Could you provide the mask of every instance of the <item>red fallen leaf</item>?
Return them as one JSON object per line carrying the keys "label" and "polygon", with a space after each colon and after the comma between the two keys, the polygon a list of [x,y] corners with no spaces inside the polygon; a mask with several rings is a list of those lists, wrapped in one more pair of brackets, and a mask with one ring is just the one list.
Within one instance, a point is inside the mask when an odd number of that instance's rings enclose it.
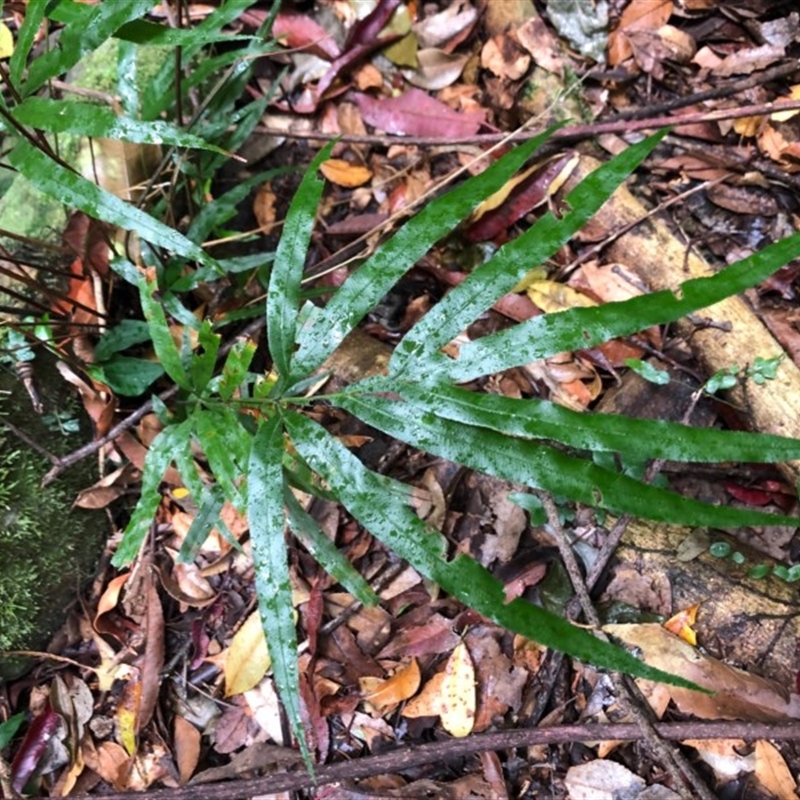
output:
{"label": "red fallen leaf", "polygon": [[479,242],[491,240],[503,233],[512,225],[526,214],[543,204],[563,182],[571,170],[570,163],[576,159],[575,153],[569,153],[546,164],[533,172],[516,186],[511,192],[507,200],[497,207],[486,212],[465,231],[465,238],[471,242]]}
{"label": "red fallen leaf", "polygon": [[[512,293],[508,293],[498,300],[491,308],[518,323],[542,314],[527,295]],[[456,286],[466,279],[467,274],[443,269],[433,266],[427,268],[441,280],[451,286]]]}
{"label": "red fallen leaf", "polygon": [[358,45],[366,45],[374,43],[380,32],[389,22],[393,14],[400,4],[401,0],[381,0],[372,12],[353,26],[348,36],[345,48],[347,50]]}
{"label": "red fallen leaf", "polygon": [[[304,50],[314,54],[324,59],[337,59],[341,54],[341,50],[332,36],[328,33],[315,21],[306,15],[290,12],[279,12],[274,20],[271,32],[273,37],[295,50]],[[256,19],[262,16],[261,23],[266,18],[267,10],[250,10],[249,14]]]}
{"label": "red fallen leaf", "polygon": [[794,263],[783,267],[759,285],[759,290],[763,292],[778,292],[785,300],[794,300],[797,295],[795,286],[800,276],[800,265]]}
{"label": "red fallen leaf", "polygon": [[49,743],[61,724],[61,718],[53,709],[48,700],[43,712],[34,718],[26,733],[22,743],[14,758],[11,766],[12,786],[17,793],[21,793],[26,784],[35,771]]}
{"label": "red fallen leaf", "polygon": [[461,137],[475,134],[483,123],[485,116],[484,111],[459,113],[447,105],[416,88],[410,88],[400,96],[388,98],[376,98],[360,93],[352,93],[351,98],[358,106],[365,122],[388,133],[413,136]]}
{"label": "red fallen leaf", "polygon": [[70,217],[62,236],[63,243],[76,257],[82,259],[86,267],[102,277],[107,277],[109,270],[109,249],[108,245],[111,229],[109,225],[90,218],[82,212],[74,212]]}
{"label": "red fallen leaf", "polygon": [[369,53],[390,43],[400,37],[395,34],[390,34],[379,39],[378,35],[389,21],[394,12],[400,4],[400,0],[381,0],[371,13],[352,28],[343,52],[332,64],[330,68],[320,80],[317,86],[315,95],[319,99],[343,70],[365,57]]}
{"label": "red fallen leaf", "polygon": [[[724,485],[726,490],[731,496],[740,501],[750,505],[763,506],[770,504],[774,504],[784,510],[788,510],[794,503],[794,498],[782,491],[766,488],[750,487],[746,487],[727,480]],[[771,481],[767,483],[780,486],[777,482]]]}

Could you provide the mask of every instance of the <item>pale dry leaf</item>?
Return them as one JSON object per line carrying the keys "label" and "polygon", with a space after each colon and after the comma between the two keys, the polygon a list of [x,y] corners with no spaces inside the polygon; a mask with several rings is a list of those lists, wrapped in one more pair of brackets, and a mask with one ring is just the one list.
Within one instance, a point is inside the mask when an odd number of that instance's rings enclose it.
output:
{"label": "pale dry leaf", "polygon": [[636,797],[645,787],[645,781],[621,764],[603,759],[596,759],[590,762],[571,767],[567,771],[564,781],[571,800],[612,800],[623,797]]}
{"label": "pale dry leaf", "polygon": [[420,48],[441,48],[468,32],[477,20],[479,11],[470,4],[463,2],[449,2],[444,10],[438,13],[430,15],[412,25],[412,29],[416,36]]}
{"label": "pale dry leaf", "polygon": [[440,716],[443,728],[456,738],[468,736],[472,731],[475,721],[476,703],[475,670],[470,654],[465,643],[461,642],[452,653],[446,665],[441,689],[442,697]]}
{"label": "pale dry leaf", "polygon": [[243,696],[252,714],[254,720],[272,741],[281,744],[286,744],[282,726],[280,701],[272,678],[264,678],[254,688],[244,692]]}
{"label": "pale dry leaf", "polygon": [[744,773],[750,773],[754,771],[755,765],[755,752],[748,752],[747,743],[741,739],[696,740],[690,739],[681,743],[695,749],[701,760],[713,770],[715,778],[720,782],[734,780]]}
{"label": "pale dry leaf", "polygon": [[577,307],[593,307],[599,305],[593,299],[565,284],[551,280],[538,280],[529,284],[525,289],[528,296],[535,305],[546,313],[551,313],[563,311]]}
{"label": "pale dry leaf", "polygon": [[407,81],[413,85],[429,91],[439,91],[455,83],[461,75],[469,59],[469,54],[450,54],[438,49],[424,49],[417,53],[418,66],[415,70],[403,70],[403,74]]}

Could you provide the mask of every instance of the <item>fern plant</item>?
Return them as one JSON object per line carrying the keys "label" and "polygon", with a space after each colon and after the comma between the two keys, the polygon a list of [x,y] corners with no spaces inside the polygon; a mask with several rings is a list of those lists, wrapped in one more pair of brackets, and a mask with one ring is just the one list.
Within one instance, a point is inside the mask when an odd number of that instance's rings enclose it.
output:
{"label": "fern plant", "polygon": [[[278,687],[301,742],[296,642],[286,550],[285,531],[297,533],[326,568],[365,604],[376,601],[369,587],[324,537],[291,493],[296,485],[334,497],[369,531],[444,590],[502,626],[595,665],[680,684],[682,680],[651,669],[626,652],[521,599],[506,603],[502,585],[484,568],[464,554],[450,560],[442,534],[430,529],[411,509],[409,487],[368,469],[335,437],[304,413],[305,391],[315,372],[412,264],[472,211],[477,203],[500,187],[548,137],[543,134],[428,206],[387,241],[337,291],[325,307],[301,301],[301,278],[322,186],[316,171],[331,149],[326,147],[311,165],[293,201],[275,257],[264,310],[272,369],[269,378],[247,374],[254,348],[244,343],[231,349],[218,376],[213,370],[220,341],[207,322],[199,327],[203,356],[182,353],[170,335],[156,277],[138,277],[142,303],[159,360],[188,402],[186,415],[168,425],[151,445],[143,478],[142,497],[114,560],[120,567],[136,556],[160,500],[157,488],[166,468],[173,462],[204,508],[218,508],[223,497],[248,513],[260,610]],[[464,345],[457,359],[443,356],[439,349],[518,282],[531,266],[549,257],[584,224],[662,137],[657,135],[633,147],[589,176],[567,196],[564,214],[548,214],[473,273],[414,326],[395,349],[386,375],[358,381],[324,400],[397,439],[470,468],[596,507],[679,524],[723,527],[779,520],[763,513],[707,505],[600,467],[590,457],[596,451],[616,452],[631,460],[662,458],[684,461],[771,461],[798,457],[800,442],[769,436],[696,429],[676,424],[576,413],[544,401],[512,399],[466,391],[457,384],[556,353],[596,344],[698,310],[759,281],[800,252],[800,236],[789,238],[710,278],[686,282],[677,293],[663,292],[597,308],[583,308],[540,317]],[[217,482],[215,487],[204,486],[189,455],[193,443],[201,446]],[[239,414],[234,394],[251,413]]]}
{"label": "fern plant", "polygon": [[[264,315],[271,369],[268,375],[250,370],[256,345],[236,341],[221,359],[222,335],[209,320],[197,320],[181,299],[198,284],[225,278],[235,266],[217,261],[199,245],[232,205],[218,202],[199,215],[185,235],[149,213],[121,201],[52,159],[54,155],[24,139],[8,156],[11,164],[42,190],[71,205],[137,234],[143,245],[140,266],[118,254],[112,268],[138,289],[146,324],[136,334],[151,341],[161,368],[178,388],[181,403],[173,411],[156,403],[166,425],[150,446],[142,479],[141,496],[113,561],[122,568],[138,555],[160,502],[159,484],[167,468],[174,463],[201,510],[181,554],[186,559],[214,524],[225,499],[248,514],[260,611],[277,685],[293,729],[302,745],[296,636],[286,549],[286,533],[297,534],[323,566],[363,604],[378,602],[373,591],[295,499],[294,486],[336,499],[368,530],[422,574],[489,619],[542,644],[601,667],[687,686],[686,681],[649,667],[625,651],[520,598],[507,603],[501,583],[466,554],[451,558],[443,538],[412,511],[409,486],[366,468],[343,443],[307,415],[305,393],[317,370],[414,263],[511,177],[550,136],[545,132],[430,204],[378,248],[322,306],[304,299],[301,284],[308,246],[324,184],[316,172],[331,150],[326,146],[311,164],[292,202],[269,276]],[[590,175],[567,195],[562,214],[549,212],[446,295],[397,345],[385,375],[360,380],[323,400],[399,440],[472,469],[597,508],[678,524],[720,527],[794,521],[753,511],[709,506],[605,468],[591,459],[594,452],[618,453],[631,462],[659,458],[681,461],[780,461],[800,458],[800,442],[773,436],[696,429],[678,424],[576,413],[541,400],[517,400],[467,391],[461,385],[478,377],[675,320],[758,283],[800,253],[800,236],[789,237],[712,277],[686,282],[677,293],[662,292],[621,302],[545,315],[465,344],[454,359],[440,349],[575,234],[662,139],[660,133],[633,146]],[[69,8],[85,26],[91,15],[95,31],[122,39],[124,53],[137,42],[178,36],[185,47],[199,47],[219,34],[229,16],[250,3],[227,1],[196,30],[166,32],[137,18],[152,2],[127,3],[125,20],[114,3]],[[92,133],[205,148],[192,176],[211,174],[223,151],[236,148],[235,136],[209,143],[156,119],[162,108],[151,94],[147,103],[138,102],[139,118],[122,127],[107,119],[94,120]],[[23,82],[20,64],[12,59],[11,78],[20,80],[19,103],[4,113],[19,129],[53,130],[52,102],[23,100],[85,50],[83,43],[67,38],[53,62],[36,63]],[[168,316],[195,330],[200,347],[179,346],[171,335]],[[109,360],[123,352],[129,331],[110,331]],[[201,448],[215,482],[204,483],[191,453]],[[234,71],[217,109],[234,96],[245,69]],[[36,25],[47,4],[30,1],[25,26]],[[244,128],[260,113],[257,106],[239,112]],[[66,113],[79,131],[82,119]],[[220,133],[210,120],[208,136]],[[264,48],[260,40],[244,47]]]}

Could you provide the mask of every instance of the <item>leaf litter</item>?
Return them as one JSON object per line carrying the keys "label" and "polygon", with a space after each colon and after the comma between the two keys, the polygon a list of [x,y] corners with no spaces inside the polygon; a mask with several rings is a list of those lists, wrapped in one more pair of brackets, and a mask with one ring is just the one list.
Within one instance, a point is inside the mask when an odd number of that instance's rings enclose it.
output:
{"label": "leaf litter", "polygon": [[[744,83],[784,64],[799,23],[788,3],[770,11],[734,2],[725,14],[703,2],[629,0],[603,21],[604,4],[581,4],[572,25],[555,2],[548,19],[523,2],[515,20],[465,1],[416,12],[399,2],[380,2],[359,22],[351,4],[334,3],[278,14],[275,33],[287,47],[282,90],[293,102],[275,99],[263,120],[269,130],[282,112],[286,128],[301,131],[313,114],[316,133],[345,134],[324,169],[332,184],[318,211],[329,232],[315,241],[315,258],[347,266],[340,243],[360,232],[346,227],[355,216],[381,221],[422,199],[439,178],[469,163],[479,141],[449,146],[446,141],[511,129],[526,120],[541,69],[558,78],[540,124],[558,121],[561,107],[578,98],[572,114],[595,123],[640,109],[669,108],[677,81],[686,97],[719,88],[724,78],[743,82],[741,91],[696,101],[707,112],[743,103],[764,106],[763,113],[737,120],[681,125],[650,163],[638,189],[652,203],[676,197],[701,180],[717,180],[676,210],[673,224],[716,265],[740,258],[798,226],[791,189],[799,161],[794,112],[769,113],[766,104],[798,94],[790,77]],[[156,567],[144,557],[125,576],[108,576],[91,625],[84,617],[68,653],[100,659],[100,672],[59,676],[42,669],[11,695],[35,716],[10,766],[17,791],[37,772],[39,791],[66,794],[81,780],[122,790],[261,774],[265,764],[293,763],[252,597],[246,521],[221,513],[217,530],[196,548],[192,570],[177,555],[208,498],[196,496],[171,469],[155,525],[170,547]],[[361,607],[295,545],[290,554],[294,601],[303,631],[303,714],[321,760],[349,759],[446,732],[455,738],[511,726],[584,722],[599,679],[581,665],[546,676],[547,656],[456,605],[412,570],[406,571],[341,509],[313,501],[306,508],[345,554],[378,589],[382,607]],[[508,592],[562,609],[572,591],[554,549],[553,534],[541,522],[520,526],[504,505],[510,486],[420,454],[328,408],[315,414],[383,472],[415,478],[431,513],[459,551],[471,552],[507,579]],[[663,666],[721,691],[711,699],[677,689],[657,699],[658,714],[679,712],[709,719],[797,719],[796,655],[767,665],[705,627],[702,619],[715,602],[713,578],[704,578],[698,622],[701,644],[721,656],[719,660],[644,622],[605,626]],[[364,325],[387,348],[486,252],[514,235],[542,205],[556,204],[569,151],[549,173],[545,163],[526,186],[508,186],[509,197],[463,233],[424,258]],[[635,393],[624,360],[647,355],[691,377],[702,371],[684,342],[656,329],[645,336],[568,354],[476,381],[485,390],[510,396],[544,396],[572,408],[587,409],[615,384],[623,395]],[[545,274],[488,311],[465,335],[475,339],[533,315],[646,293],[629,259],[588,261],[562,281],[584,244],[579,239],[555,254]],[[556,774],[510,754],[503,764],[508,787],[565,796],[646,784],[622,765],[635,763],[630,745],[600,758],[590,744],[555,747]],[[688,740],[714,774],[718,790],[748,774],[772,797],[790,797],[798,756],[791,746],[754,742],[752,758],[740,755],[745,744],[721,735],[718,744]],[[643,569],[635,561],[617,563],[599,602],[618,603],[625,585],[629,615],[652,611],[671,617],[687,576],[668,557]],[[86,272],[107,280],[107,264],[97,261],[89,227],[79,215],[64,235],[77,254],[64,303],[52,309],[71,318],[73,353],[80,359],[93,344],[84,340],[78,326],[97,323],[105,309]],[[702,472],[689,476],[695,495],[760,505],[794,493],[780,474],[746,467],[733,484],[727,474]],[[442,796],[456,796],[459,771],[496,787],[489,760],[465,757],[453,768],[434,764],[372,779],[362,790],[376,793],[425,782]],[[796,274],[764,284],[748,298],[794,360]],[[610,525],[564,505],[576,552],[590,571]],[[137,470],[161,423],[151,417],[152,431],[140,427],[116,439],[103,455],[113,465],[124,456]],[[105,508],[135,485],[129,471],[120,467],[82,494],[79,502]],[[287,187],[279,179],[262,184],[251,230],[262,228],[268,241]],[[99,434],[111,428],[119,400],[101,381],[81,393]],[[761,591],[774,602],[790,646],[799,635],[791,602],[774,581]],[[791,557],[792,534],[773,530],[768,547],[772,560]],[[725,566],[734,577],[768,558],[749,553]],[[759,622],[745,602],[735,621],[738,638]],[[240,23],[252,29],[266,18],[258,7],[242,13]],[[406,30],[386,26],[398,8],[414,20]],[[746,414],[717,410],[727,425],[747,424]],[[204,475],[206,453],[185,453],[198,475]],[[618,132],[597,137],[610,153],[620,144]],[[272,158],[281,158],[286,146],[274,130]],[[595,241],[614,235],[614,227],[601,222]],[[385,53],[405,39],[411,56]],[[167,659],[183,667],[161,680]],[[230,298],[210,297],[202,300],[221,309]],[[293,156],[302,164],[312,153],[300,147]],[[367,253],[380,236],[380,226],[364,244]],[[589,759],[593,775],[570,764]],[[569,74],[581,76],[576,91],[563,78]],[[437,138],[444,148],[409,140]],[[49,745],[57,739],[66,745],[58,754]],[[167,727],[160,714],[175,709]]]}

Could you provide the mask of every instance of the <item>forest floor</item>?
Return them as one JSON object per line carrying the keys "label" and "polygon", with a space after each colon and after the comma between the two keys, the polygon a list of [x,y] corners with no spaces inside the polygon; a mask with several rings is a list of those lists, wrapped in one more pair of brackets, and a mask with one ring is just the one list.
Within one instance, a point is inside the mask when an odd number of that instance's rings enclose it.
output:
{"label": "forest floor", "polygon": [[[333,502],[315,499],[308,511],[379,592],[381,606],[360,608],[297,542],[289,548],[301,645],[303,715],[323,784],[312,790],[289,734],[267,666],[257,667],[252,567],[220,534],[209,537],[192,565],[174,557],[199,512],[175,476],[166,475],[151,548],[133,571],[119,575],[107,563],[73,611],[49,659],[3,689],[3,713],[40,712],[59,695],[65,747],[46,747],[44,726],[31,726],[12,751],[14,774],[39,772],[36,791],[47,796],[146,790],[159,797],[482,798],[789,798],[797,796],[800,631],[796,588],[800,543],[786,525],[728,532],[653,525],[562,504],[556,514],[584,568],[593,603],[617,637],[661,667],[720,688],[714,699],[606,675],[502,630],[425,583]],[[324,298],[387,233],[496,142],[517,141],[561,123],[537,169],[513,185],[497,208],[470,222],[416,265],[361,326],[361,338],[331,364],[332,380],[344,383],[370,370],[453,285],[556,200],[590,159],[607,159],[646,134],[670,125],[669,135],[627,184],[632,194],[617,199],[519,290],[483,315],[472,334],[487,334],[542,313],[619,300],[718,270],[800,229],[800,17],[793,2],[684,0],[614,0],[607,23],[597,18],[604,3],[515,0],[427,2],[321,0],[287,3],[272,30],[285,49],[255,66],[251,95],[273,93],[262,122],[210,191],[218,194],[267,169],[308,165],[325,141],[337,137],[308,263],[309,284]],[[782,359],[800,366],[799,264],[792,262],[747,295],[733,331],[701,317],[487,377],[479,388],[510,397],[541,397],[587,413],[600,411],[737,429],[788,432],[774,420],[787,412],[778,382],[752,402],[694,394],[715,372],[723,387],[770,384]],[[459,551],[471,554],[505,583],[508,598],[525,597],[584,622],[550,524],[535,525],[506,495],[517,487],[411,449],[330,408],[318,417],[375,469],[417,486],[419,507]],[[739,464],[688,467],[662,463],[638,466],[683,493],[711,502],[797,514],[793,469]],[[124,525],[157,419],[147,414],[106,449],[112,478],[86,490],[83,507],[106,508],[113,526]],[[224,244],[230,255],[274,250],[289,201],[301,179],[301,169],[257,184],[227,228],[250,238]],[[476,695],[469,735],[454,736],[442,709],[442,683]],[[230,286],[227,293],[203,298],[212,315],[256,300],[253,286]],[[231,27],[231,34],[256,30],[270,10],[256,2]],[[137,410],[123,401],[101,420],[104,405],[87,409],[107,430]],[[247,521],[231,508],[223,512],[230,533],[246,542]],[[657,225],[668,251],[640,232],[643,224]],[[207,4],[183,3],[200,21]],[[111,451],[127,460],[117,472]],[[725,337],[725,363],[715,350]]]}

